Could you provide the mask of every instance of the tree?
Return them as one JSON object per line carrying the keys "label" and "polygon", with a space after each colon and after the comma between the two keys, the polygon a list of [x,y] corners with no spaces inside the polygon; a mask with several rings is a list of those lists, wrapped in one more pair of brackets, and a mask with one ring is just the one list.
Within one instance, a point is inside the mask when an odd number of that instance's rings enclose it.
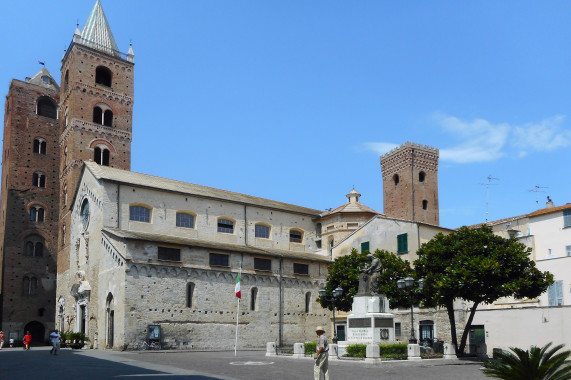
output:
{"label": "tree", "polygon": [[513,379],[530,380],[560,380],[571,379],[571,363],[565,361],[571,356],[571,350],[555,353],[565,345],[562,344],[549,349],[552,343],[549,343],[542,348],[534,346],[528,351],[519,348],[509,347],[516,355],[502,349],[498,354],[496,359],[486,361],[482,370],[486,377],[492,377],[509,380]]}
{"label": "tree", "polygon": [[[368,262],[367,255],[370,252],[359,253],[354,248],[349,255],[338,257],[330,266],[325,288],[328,297],[318,299],[322,307],[332,310],[331,296],[334,289],[340,287],[344,290],[343,295],[336,299],[335,306],[337,310],[344,311],[351,311],[353,298],[358,293],[358,278],[361,270]],[[374,254],[381,262],[383,268],[380,276],[379,287],[379,293],[387,296],[391,307],[407,306],[408,301],[407,294],[398,289],[396,281],[411,274],[412,270],[408,261],[404,261],[394,254],[387,251],[376,250]]]}
{"label": "tree", "polygon": [[[417,278],[424,278],[423,303],[427,306],[442,306],[446,308],[451,326],[452,342],[456,347],[458,355],[462,355],[477,307],[483,303],[492,303],[502,297],[531,298],[539,296],[553,283],[553,276],[548,272],[542,272],[537,269],[534,262],[528,258],[532,249],[518,242],[514,238],[506,239],[493,234],[491,227],[485,225],[480,228],[474,229],[462,227],[448,235],[438,234],[430,241],[422,245],[417,252],[419,258],[414,262]],[[458,346],[454,308],[454,299],[461,299],[472,302],[470,313],[461,338],[460,346]]]}

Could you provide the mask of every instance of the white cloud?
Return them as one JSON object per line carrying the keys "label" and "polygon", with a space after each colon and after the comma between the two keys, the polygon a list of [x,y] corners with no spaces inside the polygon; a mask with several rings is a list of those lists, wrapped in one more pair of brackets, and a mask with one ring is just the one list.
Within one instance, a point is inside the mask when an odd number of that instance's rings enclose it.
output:
{"label": "white cloud", "polygon": [[[468,121],[452,116],[436,112],[432,117],[442,129],[460,142],[456,146],[440,148],[440,160],[456,163],[487,162],[493,161],[507,155],[521,158],[535,151],[551,151],[571,145],[571,130],[562,127],[565,116],[556,116],[537,123],[528,123],[517,127],[506,123],[495,124],[487,120],[480,118]],[[386,142],[368,142],[363,144],[364,148],[375,152],[381,155],[400,145]],[[515,147],[515,151],[509,149]]]}

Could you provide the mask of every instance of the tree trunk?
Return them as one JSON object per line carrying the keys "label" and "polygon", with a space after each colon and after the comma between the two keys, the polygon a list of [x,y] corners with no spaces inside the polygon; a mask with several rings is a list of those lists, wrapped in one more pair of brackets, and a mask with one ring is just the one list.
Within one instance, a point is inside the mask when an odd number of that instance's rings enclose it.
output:
{"label": "tree trunk", "polygon": [[479,304],[479,302],[475,302],[471,308],[469,317],[464,329],[462,336],[459,350],[456,352],[459,354],[463,354],[465,349],[466,343],[471,326],[476,310]]}
{"label": "tree trunk", "polygon": [[451,333],[452,343],[456,349],[456,352],[458,352],[458,348],[457,337],[455,321],[454,306],[454,302],[453,300],[445,303],[449,319]]}

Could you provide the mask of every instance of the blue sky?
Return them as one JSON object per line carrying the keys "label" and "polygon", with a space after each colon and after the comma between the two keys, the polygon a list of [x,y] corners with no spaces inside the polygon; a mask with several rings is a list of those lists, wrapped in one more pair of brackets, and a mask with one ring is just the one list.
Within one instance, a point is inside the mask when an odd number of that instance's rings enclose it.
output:
{"label": "blue sky", "polygon": [[[101,1],[120,50],[126,52],[132,40],[135,56],[135,98],[131,170],[325,210],[343,204],[353,185],[362,195],[361,202],[382,213],[383,207],[379,154],[408,140],[440,148],[439,187],[441,226],[456,227],[485,221],[487,176],[497,178],[489,188],[489,220],[525,214],[544,206],[547,194],[560,206],[571,201],[571,96],[571,22],[571,2],[504,1],[500,2],[462,1],[364,1],[360,2],[256,1]],[[40,71],[39,59],[59,82],[60,59],[71,40],[77,20],[82,28],[95,1],[0,1],[0,29],[1,41],[0,80],[5,94],[12,78],[23,79]]]}

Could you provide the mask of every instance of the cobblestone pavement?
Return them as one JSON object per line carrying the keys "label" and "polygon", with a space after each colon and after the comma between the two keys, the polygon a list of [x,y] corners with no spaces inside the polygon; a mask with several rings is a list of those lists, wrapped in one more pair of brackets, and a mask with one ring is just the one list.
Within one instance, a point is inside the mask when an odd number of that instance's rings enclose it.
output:
{"label": "cobblestone pavement", "polygon": [[[295,359],[291,357],[266,357],[263,351],[243,351],[234,356],[234,352],[192,352],[168,351],[123,352],[96,350],[61,350],[59,356],[50,356],[48,347],[35,347],[28,351],[17,349],[4,349],[0,351],[0,365],[1,377],[7,379],[107,379],[143,377],[148,379],[170,377],[198,380],[223,379],[227,380],[250,379],[311,379],[313,375],[313,360],[309,358]],[[416,362],[402,361],[383,362],[379,364],[374,364],[351,360],[330,360],[330,379],[384,379],[460,380],[484,379],[480,362],[473,361],[435,359]]]}

